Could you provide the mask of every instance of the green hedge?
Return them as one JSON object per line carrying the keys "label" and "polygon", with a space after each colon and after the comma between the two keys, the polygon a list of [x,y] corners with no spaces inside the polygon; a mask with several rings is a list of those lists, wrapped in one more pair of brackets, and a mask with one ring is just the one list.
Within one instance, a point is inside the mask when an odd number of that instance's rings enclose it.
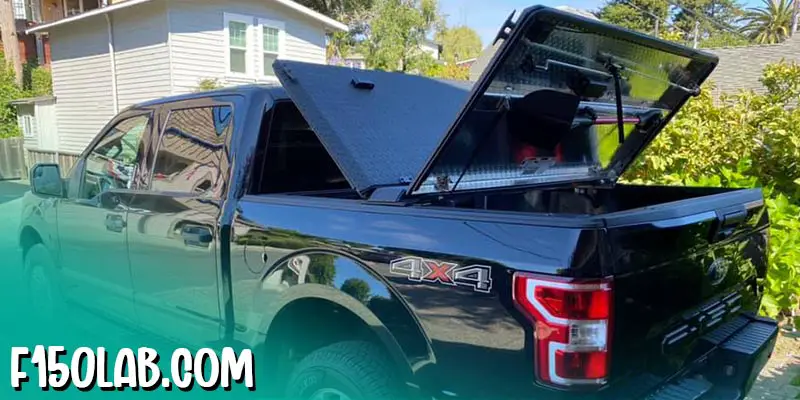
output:
{"label": "green hedge", "polygon": [[702,95],[690,101],[626,174],[626,182],[700,186],[763,187],[771,221],[769,259],[770,265],[761,312],[772,317],[789,317],[791,309],[797,309],[800,298],[800,109],[795,107],[800,99],[800,65],[783,63],[766,66],[762,79],[767,93],[759,94],[750,91],[724,96],[715,104],[710,94],[713,85],[708,83]]}
{"label": "green hedge", "polygon": [[4,138],[21,136],[21,132],[17,122],[17,108],[9,103],[19,98],[43,96],[52,94],[52,78],[49,70],[35,64],[25,64],[23,68],[22,87],[16,83],[14,68],[6,62],[0,50],[0,139]]}

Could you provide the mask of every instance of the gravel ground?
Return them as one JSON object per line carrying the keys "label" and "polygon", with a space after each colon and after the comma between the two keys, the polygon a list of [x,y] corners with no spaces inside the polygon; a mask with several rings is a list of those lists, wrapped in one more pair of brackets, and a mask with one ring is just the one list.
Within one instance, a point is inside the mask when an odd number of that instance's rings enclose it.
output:
{"label": "gravel ground", "polygon": [[746,400],[786,400],[800,398],[800,387],[792,385],[792,380],[796,377],[800,378],[800,335],[792,334],[783,334],[779,338],[772,356],[762,371]]}

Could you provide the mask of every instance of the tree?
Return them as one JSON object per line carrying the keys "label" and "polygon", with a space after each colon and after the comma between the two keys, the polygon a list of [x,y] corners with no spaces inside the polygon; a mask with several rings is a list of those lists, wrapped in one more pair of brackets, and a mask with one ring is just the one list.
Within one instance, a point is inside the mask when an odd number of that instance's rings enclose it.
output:
{"label": "tree", "polygon": [[306,278],[308,283],[315,283],[323,285],[330,285],[334,282],[336,271],[334,264],[335,257],[333,255],[323,254],[318,254],[310,257],[310,264],[308,267]]}
{"label": "tree", "polygon": [[752,8],[748,9],[745,13],[743,19],[746,23],[742,31],[748,34],[756,43],[763,44],[771,44],[781,42],[790,36],[791,32],[793,12],[793,0],[762,0],[764,7]]}
{"label": "tree", "polygon": [[[735,0],[682,0],[680,3],[681,6],[673,17],[673,25],[682,30],[688,32],[694,32],[696,20],[699,24],[699,41],[709,40],[715,36],[725,33],[730,34],[734,26],[744,14],[742,6]],[[728,35],[727,37],[736,40]]]}
{"label": "tree", "polygon": [[329,59],[345,57],[354,49],[361,38],[365,35],[368,30],[369,23],[374,16],[373,12],[375,0],[299,0],[298,3],[339,21],[347,25],[350,31],[346,32],[335,32],[329,36],[326,50]]}
{"label": "tree", "polygon": [[436,63],[432,64],[429,68],[425,70],[424,75],[429,77],[453,80],[468,80],[470,69],[466,66],[460,66],[452,62],[444,65]]}
{"label": "tree", "polygon": [[669,10],[669,3],[664,0],[610,0],[600,9],[598,15],[601,20],[630,29],[651,34],[655,32],[657,18],[662,22],[667,18]]}
{"label": "tree", "polygon": [[436,33],[435,40],[443,47],[442,58],[447,62],[454,62],[468,59],[476,57],[480,54],[483,48],[480,37],[476,31],[466,26],[458,26],[453,28],[445,28]]}
{"label": "tree", "polygon": [[341,290],[346,293],[347,293],[356,299],[364,303],[365,303],[370,299],[371,295],[371,290],[368,283],[362,279],[356,278],[351,278],[346,280],[342,285]]}
{"label": "tree", "polygon": [[10,64],[6,62],[2,54],[0,54],[0,138],[15,137],[21,134],[17,121],[17,113],[16,107],[10,104],[10,102],[25,95],[15,80],[15,73]]}
{"label": "tree", "polygon": [[426,65],[430,64],[431,57],[420,50],[420,45],[430,31],[441,25],[442,21],[438,11],[438,3],[434,0],[378,0],[375,11],[376,17],[372,19],[363,47],[368,67],[386,70],[412,71]]}
{"label": "tree", "polygon": [[11,0],[3,0],[0,4],[0,37],[3,43],[3,49],[6,61],[12,65],[15,75],[15,81],[18,86],[22,86],[23,73],[23,69],[20,52],[18,39],[16,29],[16,25],[13,12],[13,6]]}

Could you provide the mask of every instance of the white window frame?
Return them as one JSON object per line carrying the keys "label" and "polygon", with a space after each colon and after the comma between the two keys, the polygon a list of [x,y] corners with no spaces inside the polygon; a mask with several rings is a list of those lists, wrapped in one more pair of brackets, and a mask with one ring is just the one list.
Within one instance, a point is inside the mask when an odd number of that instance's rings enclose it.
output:
{"label": "white window frame", "polygon": [[[254,76],[253,72],[255,66],[253,62],[252,51],[254,45],[252,32],[254,17],[230,13],[224,13],[223,23],[224,41],[225,66],[226,66],[225,75],[232,77],[242,77],[246,78]],[[230,47],[230,37],[229,26],[230,22],[238,22],[246,25],[245,37],[246,41],[245,46],[245,73],[235,72],[231,71]]]}
{"label": "white window frame", "polygon": [[29,114],[22,114],[21,117],[23,137],[26,138],[32,138],[36,137],[36,131],[34,128],[35,121],[34,120],[34,116]]}
{"label": "white window frame", "polygon": [[257,19],[258,39],[257,43],[258,49],[258,60],[259,71],[257,75],[260,79],[270,81],[278,81],[277,77],[264,74],[264,59],[263,55],[267,53],[264,49],[264,27],[272,28],[278,30],[278,52],[276,53],[268,52],[271,54],[276,54],[277,59],[284,59],[286,49],[285,40],[286,36],[285,31],[285,23],[280,21],[259,18]]}

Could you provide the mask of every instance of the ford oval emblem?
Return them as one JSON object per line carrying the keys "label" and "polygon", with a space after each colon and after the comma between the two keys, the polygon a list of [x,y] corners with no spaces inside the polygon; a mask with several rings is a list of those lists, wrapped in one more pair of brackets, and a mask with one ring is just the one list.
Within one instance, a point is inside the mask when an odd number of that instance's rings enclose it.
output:
{"label": "ford oval emblem", "polygon": [[719,285],[723,281],[727,274],[728,270],[728,262],[723,259],[715,259],[712,263],[707,270],[707,276],[712,286]]}

